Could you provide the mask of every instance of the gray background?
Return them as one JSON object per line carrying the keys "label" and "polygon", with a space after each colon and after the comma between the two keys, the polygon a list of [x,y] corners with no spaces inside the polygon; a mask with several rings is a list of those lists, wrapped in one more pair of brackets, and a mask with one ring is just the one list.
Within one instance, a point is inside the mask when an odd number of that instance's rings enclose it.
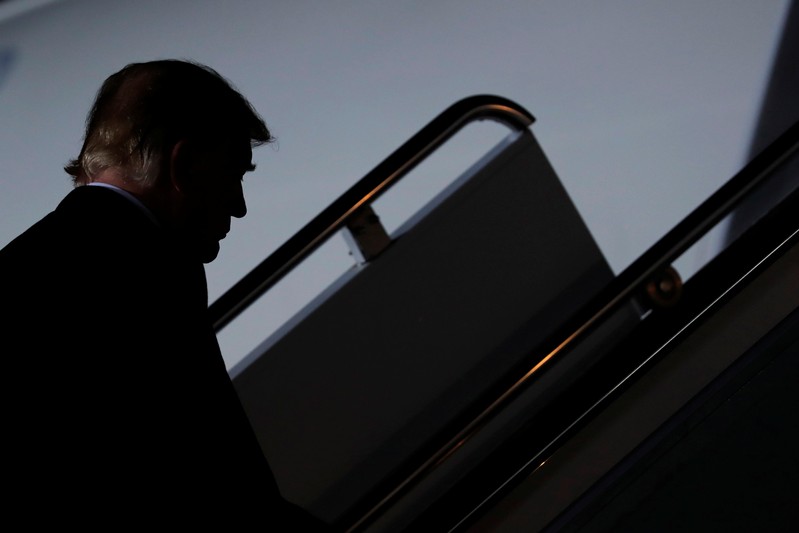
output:
{"label": "gray background", "polygon": [[[460,98],[484,92],[511,98],[528,109],[538,121],[531,127],[614,271],[619,272],[740,169],[745,162],[789,1],[779,0],[537,0],[337,1],[157,0],[12,0],[0,3],[0,247],[52,209],[71,186],[62,166],[79,151],[84,117],[103,78],[128,62],[166,57],[190,58],[209,64],[231,80],[261,112],[280,142],[255,151],[256,171],[244,181],[250,211],[223,243],[221,257],[207,268],[212,301],[436,115]],[[229,368],[332,279],[353,264],[342,241],[335,238],[248,314],[219,335]],[[491,122],[469,126],[375,206],[390,230],[508,133],[505,128]],[[718,238],[710,236],[682,259],[679,268],[686,277],[715,251]]]}

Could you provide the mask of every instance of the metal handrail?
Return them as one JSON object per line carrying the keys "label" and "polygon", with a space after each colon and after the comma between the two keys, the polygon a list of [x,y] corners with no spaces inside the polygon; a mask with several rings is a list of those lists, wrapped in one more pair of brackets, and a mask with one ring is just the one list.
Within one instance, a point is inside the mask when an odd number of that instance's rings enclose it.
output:
{"label": "metal handrail", "polygon": [[494,95],[475,95],[456,102],[431,121],[313,219],[209,306],[209,312],[214,329],[217,333],[287,274],[299,263],[345,225],[346,221],[360,208],[372,202],[448,139],[470,122],[487,119],[499,122],[514,130],[522,131],[530,126],[535,119],[528,111],[513,101]]}
{"label": "metal handrail", "polygon": [[[799,150],[799,123],[795,123],[745,167],[611,281],[599,295],[576,313],[565,335],[551,337],[538,355],[531,353],[531,366],[440,448],[416,467],[366,509],[362,509],[346,529],[351,532],[369,522],[401,494],[437,467],[464,442],[474,436],[517,393],[531,384],[543,368],[549,366],[559,353],[578,342],[597,324],[614,313],[622,305],[640,291],[653,278],[670,266],[674,260],[706,234],[767,179],[771,172]],[[503,123],[514,129],[523,130],[534,122],[534,116],[513,102],[493,95],[478,95],[457,102],[433,120],[329,206],[210,306],[209,310],[216,330],[220,330],[346,223],[347,219],[363,206],[374,200],[460,129],[472,120],[491,119]]]}
{"label": "metal handrail", "polygon": [[571,333],[563,335],[563,329],[544,343],[539,358],[531,353],[531,365],[508,387],[478,413],[442,446],[424,460],[366,510],[360,512],[346,528],[348,532],[357,531],[371,521],[402,494],[442,464],[445,460],[483,428],[501,408],[525,388],[530,386],[545,367],[551,366],[553,359],[584,338],[593,327],[609,317],[626,302],[640,293],[647,283],[669,268],[678,257],[707,233],[765,181],[771,173],[799,151],[799,122],[797,122],[748,163],[744,168],[686,217],[608,284],[605,289],[583,308],[578,311],[569,323],[574,328],[564,330]]}

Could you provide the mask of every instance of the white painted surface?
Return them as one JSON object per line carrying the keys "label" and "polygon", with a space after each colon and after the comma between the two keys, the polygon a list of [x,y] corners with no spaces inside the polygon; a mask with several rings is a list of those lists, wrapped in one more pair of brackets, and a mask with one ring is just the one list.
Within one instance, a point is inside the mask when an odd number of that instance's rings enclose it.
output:
{"label": "white painted surface", "polygon": [[[84,117],[103,78],[128,62],[164,57],[188,57],[214,66],[252,100],[279,139],[279,147],[256,150],[257,172],[245,182],[250,215],[235,224],[218,260],[208,267],[210,298],[221,294],[322,209],[446,107],[462,97],[491,92],[518,101],[538,118],[532,128],[613,269],[618,273],[743,166],[786,6],[786,0],[606,1],[551,0],[490,2],[485,0],[292,2],[240,0],[34,1],[30,12],[17,9],[21,0],[0,7],[0,247],[54,207],[70,186],[61,168],[80,148]],[[244,322],[220,335],[229,368],[294,310],[350,264],[343,244],[331,242],[331,252],[307,267],[294,288],[275,290],[257,313],[264,323]],[[506,134],[501,127],[478,125],[413,173],[415,182],[379,212],[391,227],[429,197],[422,184],[452,179]]]}

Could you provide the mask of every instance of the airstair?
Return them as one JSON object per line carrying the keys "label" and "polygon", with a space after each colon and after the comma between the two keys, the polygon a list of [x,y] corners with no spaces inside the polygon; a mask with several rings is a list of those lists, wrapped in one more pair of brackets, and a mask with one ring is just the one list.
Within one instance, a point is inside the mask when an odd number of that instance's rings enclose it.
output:
{"label": "airstair", "polygon": [[[799,126],[795,124],[621,273],[614,274],[532,131],[534,116],[516,102],[492,94],[463,98],[442,112],[211,305],[210,311],[219,332],[333,236],[343,235],[355,263],[231,370],[231,376],[285,496],[343,531],[584,531],[653,530],[651,521],[686,520],[699,525],[711,511],[740,509],[758,502],[777,520],[799,477],[794,451],[799,443],[799,431],[789,405],[795,405],[799,360],[799,193],[797,189],[767,206],[707,264],[684,280],[674,266],[680,257],[756,193],[773,182],[796,183]],[[492,120],[508,128],[508,136],[392,232],[385,230],[373,203],[468,123]],[[697,480],[702,480],[704,507],[696,509]]]}

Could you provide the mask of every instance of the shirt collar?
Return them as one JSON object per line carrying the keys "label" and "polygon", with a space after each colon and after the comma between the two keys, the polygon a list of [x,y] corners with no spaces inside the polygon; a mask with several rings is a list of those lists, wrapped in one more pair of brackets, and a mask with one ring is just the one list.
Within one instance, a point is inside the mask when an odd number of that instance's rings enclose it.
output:
{"label": "shirt collar", "polygon": [[93,186],[102,187],[113,190],[130,201],[146,214],[149,219],[153,221],[156,225],[160,225],[157,219],[151,211],[139,199],[129,192],[117,186],[111,184],[99,182],[93,182],[88,184],[88,186]]}

